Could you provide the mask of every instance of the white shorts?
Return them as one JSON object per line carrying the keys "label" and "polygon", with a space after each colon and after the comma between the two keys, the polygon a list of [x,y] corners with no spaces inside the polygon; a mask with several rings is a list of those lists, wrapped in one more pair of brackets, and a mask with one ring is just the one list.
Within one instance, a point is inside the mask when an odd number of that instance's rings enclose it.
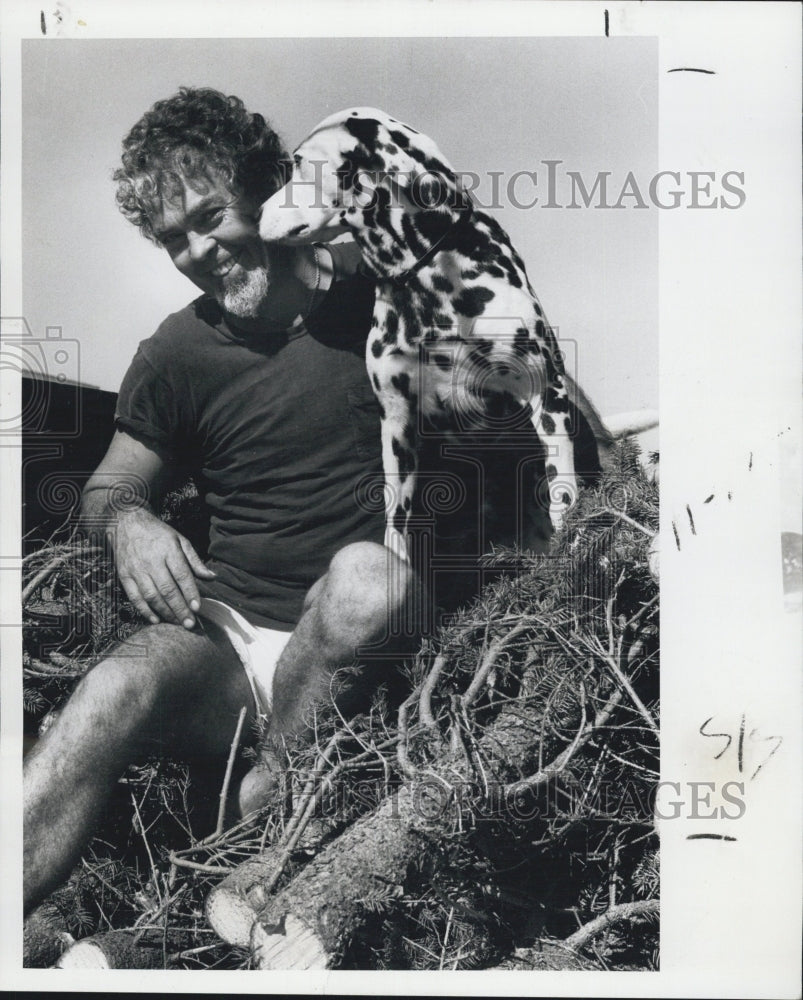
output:
{"label": "white shorts", "polygon": [[202,598],[199,614],[222,628],[243,664],[255,701],[258,715],[270,718],[273,700],[273,681],[278,660],[293,633],[252,625],[241,614],[224,603],[214,599]]}

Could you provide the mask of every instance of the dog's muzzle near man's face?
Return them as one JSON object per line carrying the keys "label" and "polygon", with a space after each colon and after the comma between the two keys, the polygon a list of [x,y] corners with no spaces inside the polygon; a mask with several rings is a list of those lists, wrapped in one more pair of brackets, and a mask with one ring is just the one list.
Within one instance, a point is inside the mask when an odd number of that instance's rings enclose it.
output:
{"label": "dog's muzzle near man's face", "polygon": [[326,192],[320,178],[306,179],[309,172],[296,165],[288,183],[263,204],[259,224],[260,238],[266,242],[278,242],[290,245],[306,245],[313,242],[325,242],[344,232],[346,228],[340,221],[340,210],[335,198]]}

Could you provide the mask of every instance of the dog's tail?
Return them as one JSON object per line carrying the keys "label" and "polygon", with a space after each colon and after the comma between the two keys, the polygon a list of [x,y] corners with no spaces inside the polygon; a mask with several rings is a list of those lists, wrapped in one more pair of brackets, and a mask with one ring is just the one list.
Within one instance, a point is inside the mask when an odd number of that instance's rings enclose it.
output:
{"label": "dog's tail", "polygon": [[580,452],[578,469],[593,476],[608,467],[611,453],[616,441],[658,427],[658,413],[653,410],[634,411],[613,415],[603,419],[594,405],[579,385],[566,373],[564,377],[570,401],[579,416],[579,433],[575,444]]}
{"label": "dog's tail", "polygon": [[614,439],[618,439],[639,434],[652,429],[658,426],[658,414],[656,410],[648,410],[631,411],[609,416],[604,419],[604,424]]}

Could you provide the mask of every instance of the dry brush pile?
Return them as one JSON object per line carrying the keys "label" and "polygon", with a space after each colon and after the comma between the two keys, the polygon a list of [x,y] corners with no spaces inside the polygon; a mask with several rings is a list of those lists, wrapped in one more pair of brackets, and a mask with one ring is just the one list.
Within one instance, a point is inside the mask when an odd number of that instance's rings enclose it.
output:
{"label": "dry brush pile", "polygon": [[[658,844],[651,808],[658,772],[658,590],[649,562],[658,519],[657,489],[640,466],[634,446],[622,443],[599,487],[584,491],[548,558],[503,549],[486,558],[496,578],[411,658],[359,717],[318,716],[314,745],[286,747],[286,773],[270,804],[237,822],[226,805],[238,778],[256,758],[244,732],[235,742],[229,762],[205,766],[155,759],[126,772],[100,832],[67,883],[37,913],[28,933],[30,961],[49,962],[73,939],[83,939],[60,956],[62,964],[204,968],[656,968],[658,952]],[[26,708],[32,723],[44,719],[114,636],[131,631],[136,617],[120,599],[106,555],[86,541],[49,542],[26,561]],[[89,621],[83,641],[47,651],[42,605],[69,604],[73,621]],[[34,943],[42,925],[50,932],[50,951]]]}

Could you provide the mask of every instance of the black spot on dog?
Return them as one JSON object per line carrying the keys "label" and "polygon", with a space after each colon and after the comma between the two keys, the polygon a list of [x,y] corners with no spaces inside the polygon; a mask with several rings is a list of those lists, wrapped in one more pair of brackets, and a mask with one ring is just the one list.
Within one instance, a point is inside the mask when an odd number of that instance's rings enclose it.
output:
{"label": "black spot on dog", "polygon": [[392,342],[395,342],[398,334],[399,318],[395,310],[389,308],[386,313],[385,320],[385,327],[387,334],[392,337]]}
{"label": "black spot on dog", "polygon": [[357,120],[347,119],[344,125],[347,131],[361,142],[370,148],[376,147],[380,124],[378,120],[371,118],[360,118],[357,115]]}
{"label": "black spot on dog", "polygon": [[481,273],[479,269],[466,269],[461,272],[461,278],[464,280],[474,280],[480,277]]}
{"label": "black spot on dog", "polygon": [[401,218],[403,239],[406,246],[417,258],[423,257],[429,248],[421,239],[413,222],[409,215],[405,214]]}
{"label": "black spot on dog", "polygon": [[546,464],[546,474],[547,478],[550,482],[557,477],[557,471],[556,467],[552,464]]}
{"label": "black spot on dog", "polygon": [[544,399],[545,409],[552,413],[569,413],[569,403],[568,398],[564,395],[560,397],[551,385],[548,385],[545,392]]}
{"label": "black spot on dog", "polygon": [[384,351],[384,346],[381,340],[374,340],[371,344],[371,351],[374,357],[378,358],[383,355]]}
{"label": "black spot on dog", "polygon": [[[521,288],[522,284],[521,278],[509,260],[505,257],[500,257],[499,260],[500,265],[507,277],[508,282],[512,287]],[[489,265],[488,271],[492,267],[496,265]]]}
{"label": "black spot on dog", "polygon": [[544,340],[545,336],[545,326],[544,321],[540,319],[536,321],[535,330],[536,336],[542,340]]}
{"label": "black spot on dog", "polygon": [[406,447],[397,439],[393,437],[392,442],[392,449],[398,463],[399,469],[399,474],[402,481],[406,479],[414,471],[416,463],[416,457],[414,452],[410,449]]}
{"label": "black spot on dog", "polygon": [[489,264],[485,269],[485,273],[490,276],[496,278],[505,278],[505,272],[502,267],[501,267],[496,264]]}
{"label": "black spot on dog", "polygon": [[435,325],[442,330],[450,330],[454,324],[453,318],[447,314],[440,312],[436,312],[434,317]]}
{"label": "black spot on dog", "polygon": [[381,388],[379,380],[377,375],[373,372],[372,378],[372,382],[374,390],[378,393]]}
{"label": "black spot on dog", "polygon": [[453,305],[457,312],[468,317],[475,317],[481,314],[484,310],[486,304],[492,300],[495,296],[494,292],[489,289],[481,287],[471,287],[463,290],[453,301]]}
{"label": "black spot on dog", "polygon": [[453,361],[450,355],[442,354],[432,354],[431,359],[439,369],[447,371],[452,367]]}
{"label": "black spot on dog", "polygon": [[399,152],[398,147],[393,143],[388,143],[384,145],[384,150],[391,155],[395,155]]}
{"label": "black spot on dog", "polygon": [[409,511],[412,505],[410,496],[406,496],[403,501],[403,505],[405,512]]}
{"label": "black spot on dog", "polygon": [[541,307],[539,303],[538,302],[534,302],[533,304],[536,315],[540,317],[543,316],[543,312]]}
{"label": "black spot on dog", "polygon": [[406,373],[398,373],[400,374],[393,375],[390,380],[391,385],[406,399],[410,399],[410,376]]}
{"label": "black spot on dog", "polygon": [[403,536],[406,523],[406,516],[402,506],[397,504],[393,518],[393,527]]}
{"label": "black spot on dog", "polygon": [[399,130],[390,130],[389,134],[392,142],[402,149],[406,150],[409,148],[410,142],[409,137]]}
{"label": "black spot on dog", "polygon": [[422,238],[427,244],[433,244],[440,240],[447,232],[451,225],[451,218],[442,212],[433,210],[424,210],[417,213],[415,220],[416,227]]}
{"label": "black spot on dog", "polygon": [[452,293],[454,289],[452,282],[444,275],[436,273],[432,279],[432,284],[435,289],[446,294]]}
{"label": "black spot on dog", "polygon": [[526,327],[518,327],[515,333],[513,343],[513,350],[516,355],[523,356],[529,353],[530,345],[530,339],[529,332]]}
{"label": "black spot on dog", "polygon": [[554,434],[556,427],[555,422],[549,414],[543,412],[541,419],[541,425],[545,433],[549,435]]}

